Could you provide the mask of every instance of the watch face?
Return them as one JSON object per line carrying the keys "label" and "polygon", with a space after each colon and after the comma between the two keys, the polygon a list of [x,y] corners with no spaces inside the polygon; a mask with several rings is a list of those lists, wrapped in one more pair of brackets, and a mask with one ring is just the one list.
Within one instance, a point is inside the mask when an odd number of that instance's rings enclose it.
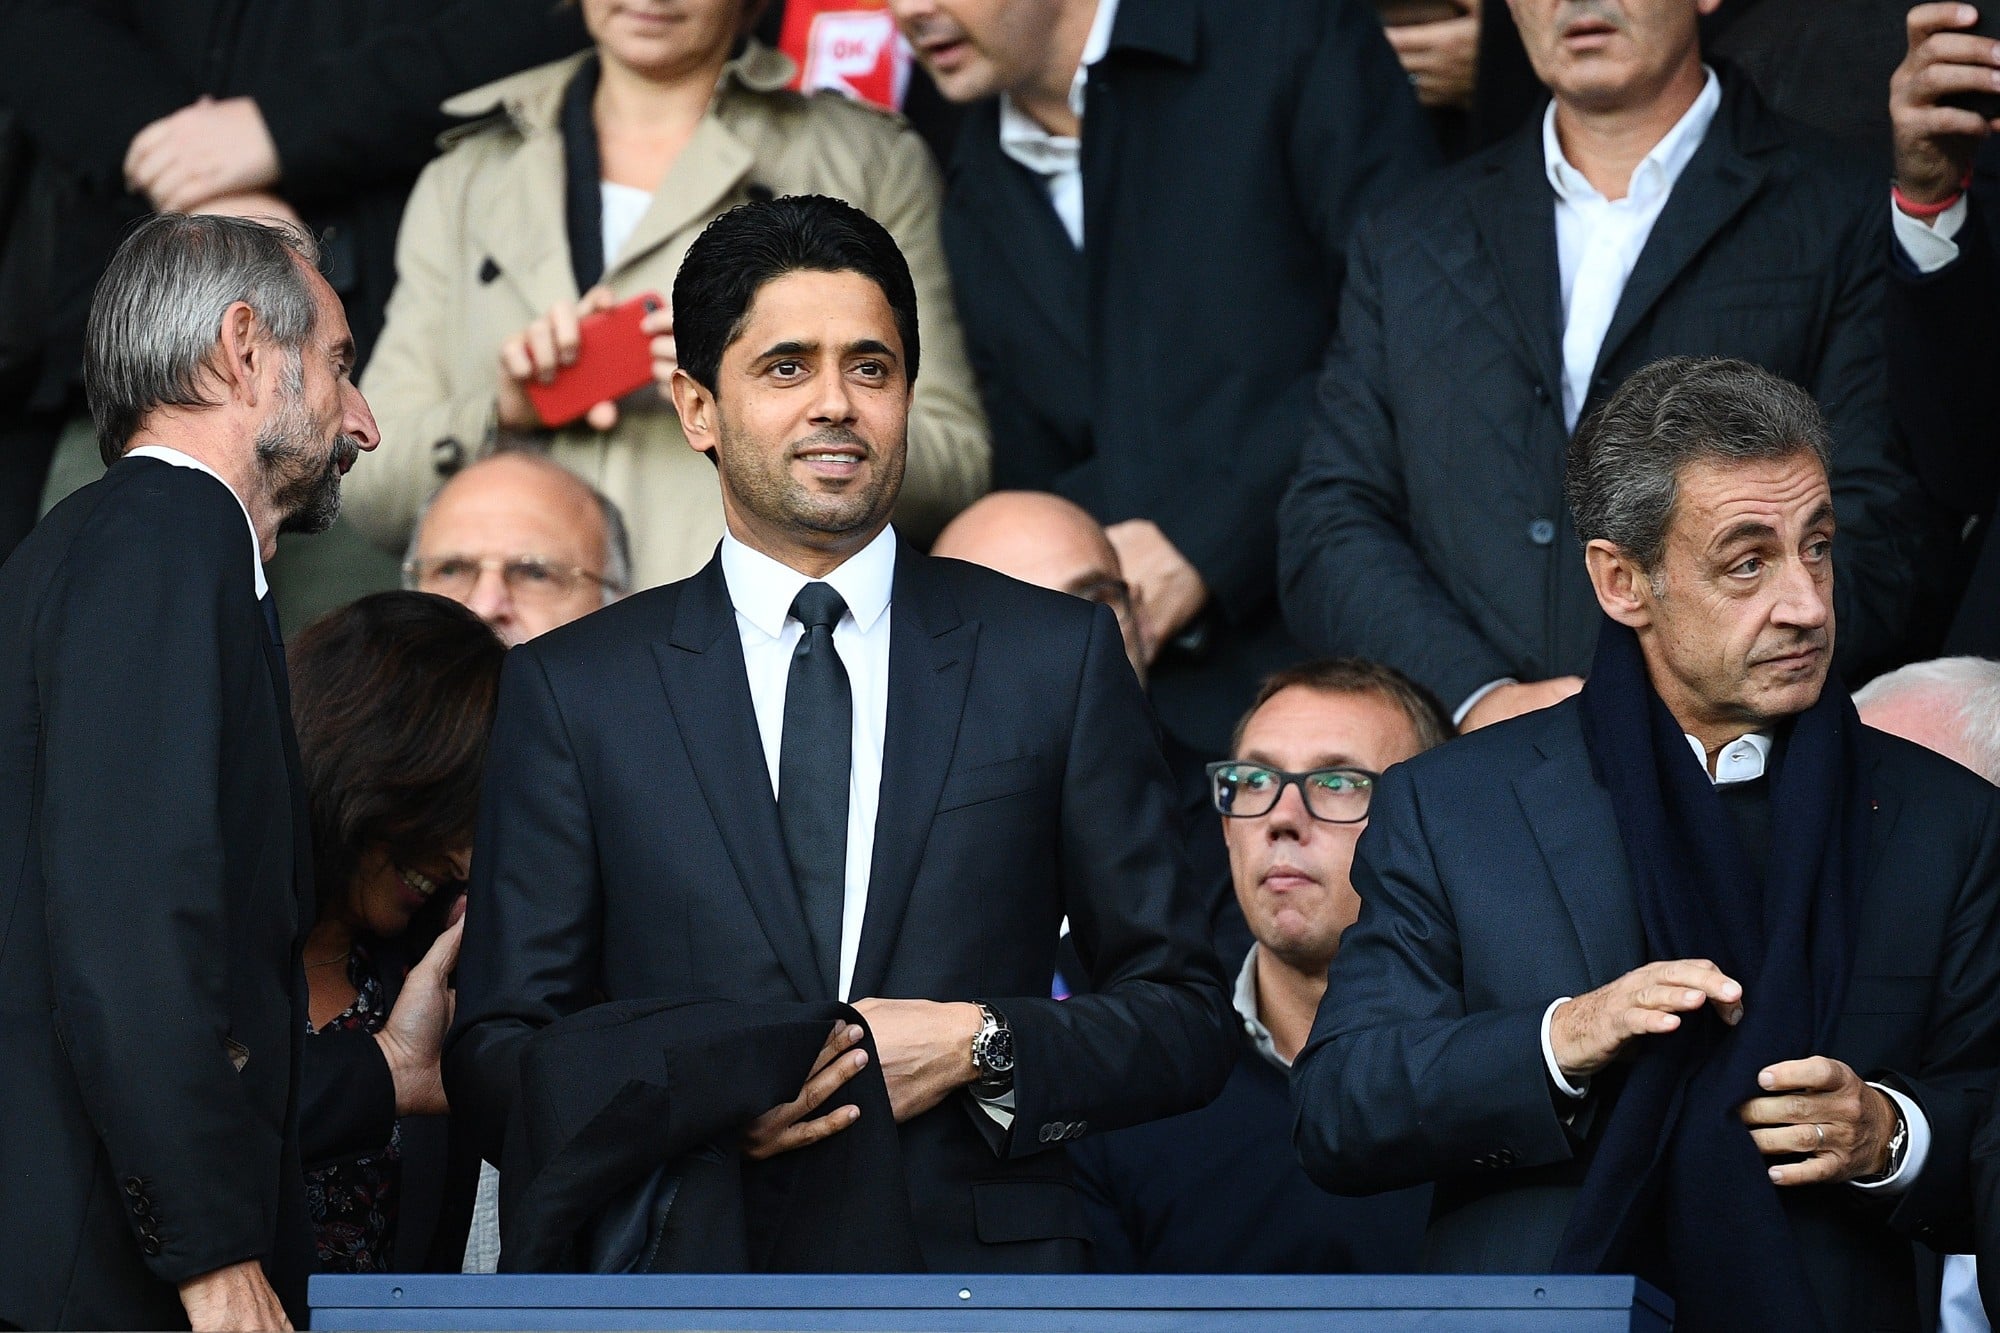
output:
{"label": "watch face", "polygon": [[1005,1074],[1012,1071],[1014,1064],[1013,1040],[1011,1030],[1005,1027],[999,1027],[984,1035],[982,1043],[981,1062],[990,1074]]}

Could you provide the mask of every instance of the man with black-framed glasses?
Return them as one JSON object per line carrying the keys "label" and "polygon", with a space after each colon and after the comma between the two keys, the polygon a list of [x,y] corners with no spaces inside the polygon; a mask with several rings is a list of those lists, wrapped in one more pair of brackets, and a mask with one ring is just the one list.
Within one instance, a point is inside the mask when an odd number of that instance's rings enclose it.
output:
{"label": "man with black-framed glasses", "polygon": [[1255,941],[1237,976],[1234,1001],[1242,1036],[1237,1063],[1220,1097],[1202,1110],[1073,1144],[1070,1152],[1089,1208],[1100,1271],[1248,1273],[1406,1271],[1415,1267],[1430,1202],[1427,1188],[1345,1200],[1323,1192],[1306,1176],[1291,1145],[1290,1065],[1309,1034],[1342,934],[1360,910],[1348,873],[1376,780],[1385,769],[1449,739],[1450,723],[1434,697],[1390,668],[1352,658],[1302,664],[1268,678],[1236,728],[1227,759],[1208,766],[1211,806],[1221,819],[1235,894]]}
{"label": "man with black-framed glasses", "polygon": [[422,514],[402,568],[404,588],[443,595],[472,609],[511,647],[572,621],[628,595],[632,585],[630,541],[621,513],[611,500],[561,464],[539,452],[509,449],[469,465],[441,488]]}

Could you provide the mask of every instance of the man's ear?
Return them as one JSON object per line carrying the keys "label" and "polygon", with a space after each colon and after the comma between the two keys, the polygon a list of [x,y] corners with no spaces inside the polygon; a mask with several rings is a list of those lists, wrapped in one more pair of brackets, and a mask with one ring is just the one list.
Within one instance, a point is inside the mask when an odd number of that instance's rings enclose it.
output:
{"label": "man's ear", "polygon": [[709,454],[712,461],[716,456],[716,439],[719,425],[714,394],[683,368],[676,366],[670,382],[670,395],[679,417],[685,438],[695,451]]}
{"label": "man's ear", "polygon": [[1587,571],[1596,598],[1605,613],[1619,623],[1635,629],[1649,625],[1654,598],[1650,578],[1629,555],[1609,541],[1600,538],[1589,541],[1584,552]]}
{"label": "man's ear", "polygon": [[274,349],[254,310],[245,301],[235,301],[225,309],[221,322],[216,368],[227,398],[240,399],[246,406],[257,407],[261,396],[260,375],[265,369]]}

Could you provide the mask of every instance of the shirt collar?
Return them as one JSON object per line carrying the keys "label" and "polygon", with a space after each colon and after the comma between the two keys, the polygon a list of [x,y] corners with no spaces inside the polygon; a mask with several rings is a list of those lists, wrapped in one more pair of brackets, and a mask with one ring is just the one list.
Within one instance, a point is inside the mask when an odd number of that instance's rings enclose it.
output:
{"label": "shirt collar", "polygon": [[1291,1064],[1277,1050],[1271,1034],[1260,1018],[1256,974],[1256,967],[1259,947],[1254,941],[1237,978],[1232,1004],[1242,1022],[1244,1031],[1260,1056],[1281,1070],[1290,1070]]}
{"label": "shirt collar", "polygon": [[163,445],[142,445],[127,450],[123,457],[138,457],[151,458],[174,466],[192,469],[210,476],[225,487],[236,501],[242,511],[252,539],[253,574],[256,592],[260,602],[269,590],[262,559],[262,543],[246,503],[213,468],[190,455]]}
{"label": "shirt collar", "polygon": [[[1768,734],[1751,732],[1728,744],[1718,753],[1713,784],[1723,786],[1755,780],[1764,776],[1773,746],[1773,739]],[[1684,734],[1703,770],[1707,773],[1707,757],[1705,748],[1698,738]]]}
{"label": "shirt collar", "polygon": [[[1073,74],[1068,96],[1070,108],[1080,121],[1084,115],[1088,72],[1108,51],[1119,0],[1099,0],[1077,70]],[[1003,93],[999,100],[1000,136],[1003,146],[1016,148],[1053,142],[1073,144],[1077,141],[1067,136],[1052,136],[1016,105],[1010,95]]]}
{"label": "shirt collar", "polygon": [[[802,587],[814,580],[743,543],[725,530],[719,556],[733,608],[748,621],[773,639],[781,637],[793,601]],[[823,578],[840,594],[858,630],[868,633],[890,604],[897,544],[892,527],[885,527],[879,535]]]}
{"label": "shirt collar", "polygon": [[[1721,97],[1718,76],[1705,65],[1705,86],[1692,105],[1633,170],[1626,198],[1643,205],[1669,193],[1701,144],[1719,109]],[[1571,203],[1602,199],[1602,195],[1568,162],[1561,149],[1555,126],[1556,106],[1552,100],[1543,118],[1543,146],[1548,179],[1559,200]]]}

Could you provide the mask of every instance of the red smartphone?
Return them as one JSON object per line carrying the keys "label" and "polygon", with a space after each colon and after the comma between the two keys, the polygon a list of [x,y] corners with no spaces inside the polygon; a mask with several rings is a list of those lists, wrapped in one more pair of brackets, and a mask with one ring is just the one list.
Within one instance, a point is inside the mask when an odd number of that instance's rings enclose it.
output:
{"label": "red smartphone", "polygon": [[560,369],[550,382],[530,381],[523,387],[544,425],[556,428],[580,419],[597,403],[620,398],[652,382],[651,337],[641,329],[643,319],[666,304],[657,293],[649,292],[588,316],[579,322],[579,348],[576,362]]}

